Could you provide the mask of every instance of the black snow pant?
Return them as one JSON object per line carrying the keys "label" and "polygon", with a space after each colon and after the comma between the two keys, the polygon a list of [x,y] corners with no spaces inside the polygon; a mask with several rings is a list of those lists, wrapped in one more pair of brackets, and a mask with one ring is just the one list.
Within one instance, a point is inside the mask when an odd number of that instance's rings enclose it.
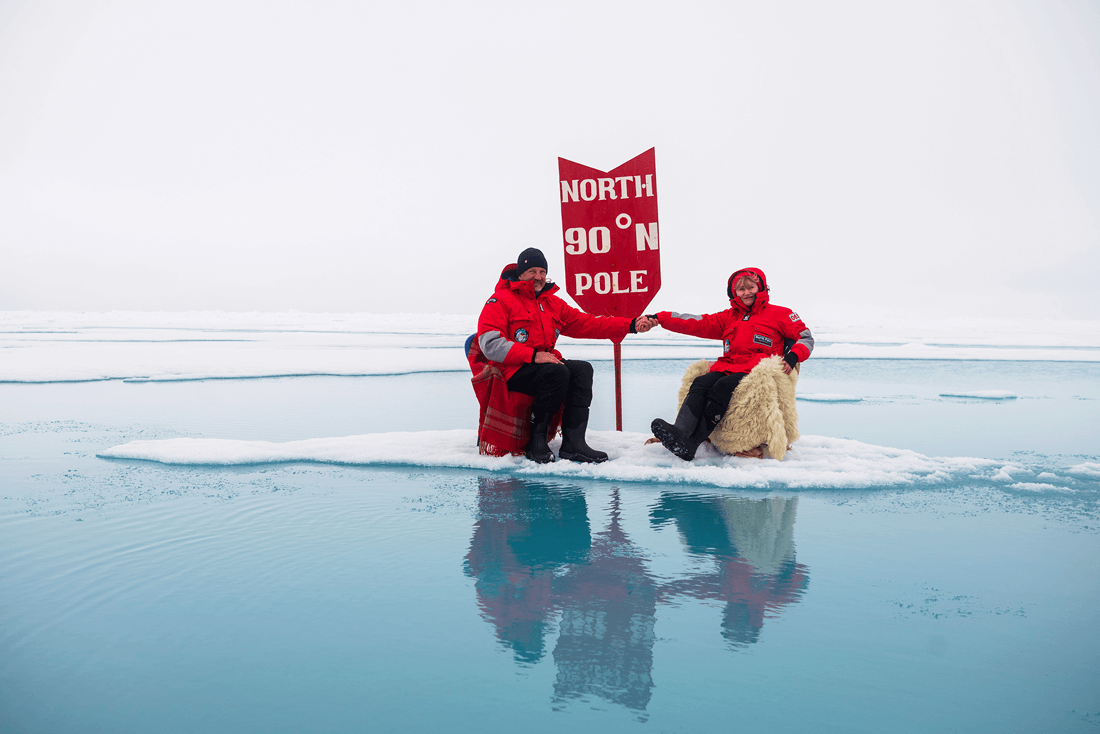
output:
{"label": "black snow pant", "polygon": [[701,417],[711,431],[720,422],[728,407],[735,389],[746,374],[738,373],[709,372],[695,379],[692,383],[682,408],[687,408],[691,414]]}
{"label": "black snow pant", "polygon": [[535,415],[548,414],[552,416],[564,404],[566,415],[578,409],[588,409],[592,400],[593,369],[590,363],[578,360],[563,360],[562,364],[525,364],[506,382],[508,390],[532,396],[535,400],[531,410]]}

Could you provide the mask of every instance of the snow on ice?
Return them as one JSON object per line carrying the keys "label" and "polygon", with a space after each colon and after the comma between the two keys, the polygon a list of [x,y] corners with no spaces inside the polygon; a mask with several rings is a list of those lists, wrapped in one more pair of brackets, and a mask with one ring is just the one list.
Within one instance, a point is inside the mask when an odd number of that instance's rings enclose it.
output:
{"label": "snow on ice", "polygon": [[1085,462],[1081,464],[1075,465],[1067,469],[1068,473],[1086,478],[1095,479],[1100,479],[1100,463]]}
{"label": "snow on ice", "polygon": [[[564,461],[540,466],[522,457],[493,457],[478,455],[475,430],[460,429],[444,431],[400,432],[282,442],[184,438],[134,441],[99,452],[101,458],[144,460],[174,465],[227,466],[290,462],[311,462],[362,466],[383,465],[476,469],[530,476],[574,477],[622,481],[704,485],[746,488],[857,488],[908,485],[940,485],[966,479],[1014,483],[1013,474],[1030,473],[1027,468],[1007,462],[976,458],[930,457],[908,450],[882,447],[847,439],[803,435],[783,462],[724,456],[706,444],[693,462],[682,462],[658,444],[645,444],[648,435],[627,432],[589,431],[595,445],[608,452],[610,460],[602,464],[580,464]],[[1055,485],[1020,485],[1028,489]]]}
{"label": "snow on ice", "polygon": [[1009,485],[1009,488],[1022,491],[1041,492],[1055,491],[1062,492],[1067,492],[1071,493],[1075,491],[1071,488],[1063,486],[1058,486],[1047,483],[1021,482]]}

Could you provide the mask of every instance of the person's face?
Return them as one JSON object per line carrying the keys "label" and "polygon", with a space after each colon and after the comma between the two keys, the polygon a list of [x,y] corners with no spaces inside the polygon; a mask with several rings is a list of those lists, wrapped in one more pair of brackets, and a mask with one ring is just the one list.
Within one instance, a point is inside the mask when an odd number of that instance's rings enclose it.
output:
{"label": "person's face", "polygon": [[519,277],[519,281],[532,281],[536,292],[541,291],[546,284],[547,270],[540,267],[532,267],[523,272]]}
{"label": "person's face", "polygon": [[751,306],[754,302],[759,289],[757,283],[747,280],[745,280],[735,287],[735,293],[740,300],[747,306]]}

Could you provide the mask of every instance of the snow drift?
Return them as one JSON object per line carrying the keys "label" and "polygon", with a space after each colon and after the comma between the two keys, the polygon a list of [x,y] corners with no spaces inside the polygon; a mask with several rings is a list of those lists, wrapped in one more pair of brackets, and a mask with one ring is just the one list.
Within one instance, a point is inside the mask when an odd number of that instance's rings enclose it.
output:
{"label": "snow drift", "polygon": [[174,465],[230,466],[286,462],[312,462],[360,466],[383,465],[460,468],[534,476],[573,477],[621,481],[704,485],[747,488],[858,488],[913,485],[935,485],[974,480],[1011,484],[1031,475],[1030,469],[1008,462],[976,458],[930,457],[908,450],[877,446],[847,439],[803,435],[782,462],[724,456],[704,444],[694,462],[684,463],[657,444],[646,445],[647,434],[606,431],[589,431],[591,443],[608,452],[610,461],[595,466],[562,461],[540,466],[521,457],[498,458],[478,455],[474,430],[460,430],[382,433],[284,442],[184,438],[135,441],[99,452],[101,458],[145,460]]}

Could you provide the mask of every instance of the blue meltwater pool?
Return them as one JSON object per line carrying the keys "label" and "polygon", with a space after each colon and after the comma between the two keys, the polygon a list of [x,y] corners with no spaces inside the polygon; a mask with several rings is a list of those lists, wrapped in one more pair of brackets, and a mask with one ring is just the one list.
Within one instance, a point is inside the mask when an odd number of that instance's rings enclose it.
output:
{"label": "blue meltwater pool", "polygon": [[[1100,424],[1100,365],[924,363],[823,360],[803,376],[799,390],[825,398],[799,403],[802,431],[942,456],[1001,459],[1004,478],[959,474],[881,487],[803,489],[529,476],[514,471],[295,463],[210,467],[96,458],[104,450],[133,440],[181,437],[281,441],[370,433],[471,427],[476,408],[465,374],[143,383],[0,385],[0,732],[265,732],[458,731],[1093,732],[1100,724],[1100,457],[1093,426]],[[652,417],[671,418],[681,361],[626,363],[626,430],[642,432]],[[598,362],[593,429],[611,429],[610,365]]]}

